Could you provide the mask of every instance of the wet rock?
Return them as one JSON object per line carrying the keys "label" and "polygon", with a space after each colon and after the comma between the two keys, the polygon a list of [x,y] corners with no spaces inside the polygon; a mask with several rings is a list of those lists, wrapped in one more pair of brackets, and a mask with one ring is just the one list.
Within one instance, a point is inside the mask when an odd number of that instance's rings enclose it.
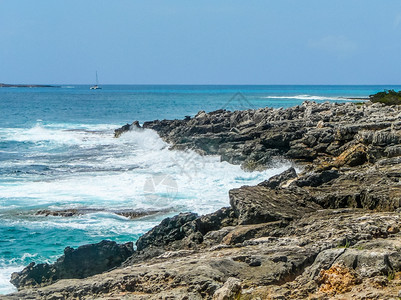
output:
{"label": "wet rock", "polygon": [[[376,105],[332,104],[307,102],[297,107],[276,110],[268,108],[233,112],[222,110],[209,113],[199,112],[194,118],[182,120],[163,120],[144,123],[144,128],[153,129],[175,149],[193,149],[203,154],[218,154],[223,159],[251,170],[267,167],[278,156],[303,164],[299,175],[290,170],[256,186],[246,186],[229,191],[231,208],[224,208],[206,216],[187,213],[166,219],[138,240],[136,252],[119,268],[81,280],[61,280],[49,287],[25,290],[8,297],[12,299],[44,299],[60,295],[67,299],[88,298],[130,298],[149,299],[156,298],[211,299],[231,276],[240,280],[244,299],[264,299],[267,295],[274,299],[328,299],[336,297],[346,299],[395,299],[399,291],[401,266],[400,242],[401,160],[398,154],[400,145],[401,127],[399,107]],[[25,281],[37,282],[53,269],[50,265],[30,265],[32,277]]]}
{"label": "wet rock", "polygon": [[123,216],[130,219],[135,219],[164,212],[168,212],[165,210],[130,210],[126,209],[120,210],[109,210],[105,209],[87,208],[73,208],[75,209],[53,210],[38,210],[35,215],[49,216],[64,217],[71,217],[88,214],[101,212],[112,213],[118,215]]}
{"label": "wet rock", "polygon": [[136,128],[141,128],[141,127],[138,121],[135,121],[131,124],[127,124],[118,129],[114,130],[114,137],[117,138],[121,136],[124,133],[128,131],[130,131]]}
{"label": "wet rock", "polygon": [[48,210],[38,210],[35,214],[35,215],[52,216],[70,217],[83,214],[83,212],[80,212],[76,209],[67,209],[65,210],[54,210],[56,211]]}
{"label": "wet rock", "polygon": [[77,278],[83,278],[106,271],[118,266],[133,254],[133,243],[119,244],[115,242],[106,240],[99,243],[81,246],[75,249],[69,247],[65,248],[64,253],[54,264],[38,264],[32,263],[20,272],[13,273],[11,279],[11,283],[19,289],[23,289],[31,287],[48,285],[60,279]]}
{"label": "wet rock", "polygon": [[[384,156],[392,157],[398,153],[395,146],[401,144],[401,127],[398,120],[399,110],[393,107],[385,107],[368,104],[361,106],[350,104],[319,103],[305,102],[300,106],[276,110],[268,108],[233,112],[222,110],[207,113],[203,111],[198,113],[193,119],[168,121],[168,120],[145,122],[144,128],[155,129],[163,139],[171,144],[174,149],[196,149],[201,151],[205,154],[217,154],[221,156],[222,160],[237,164],[242,164],[244,169],[251,170],[258,170],[267,166],[274,157],[284,156],[291,159],[311,162],[324,156],[333,160],[327,168],[336,167],[361,165],[368,160],[375,161]],[[385,147],[394,147],[388,148],[385,153]]]}

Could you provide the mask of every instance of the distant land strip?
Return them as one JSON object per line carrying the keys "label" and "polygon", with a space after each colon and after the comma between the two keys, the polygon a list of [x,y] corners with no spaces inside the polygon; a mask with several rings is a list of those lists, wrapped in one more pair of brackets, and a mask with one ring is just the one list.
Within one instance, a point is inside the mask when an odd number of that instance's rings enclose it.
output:
{"label": "distant land strip", "polygon": [[46,88],[55,87],[59,87],[61,86],[47,85],[42,85],[24,84],[8,84],[0,83],[0,88],[6,87],[10,87],[27,88]]}

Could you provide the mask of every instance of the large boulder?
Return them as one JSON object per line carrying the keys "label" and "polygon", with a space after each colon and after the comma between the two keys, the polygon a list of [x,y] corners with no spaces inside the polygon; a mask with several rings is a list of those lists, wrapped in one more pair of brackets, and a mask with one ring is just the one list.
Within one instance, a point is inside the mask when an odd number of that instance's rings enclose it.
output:
{"label": "large boulder", "polygon": [[116,242],[104,240],[96,244],[90,244],[81,246],[76,249],[67,246],[64,251],[64,255],[59,258],[54,264],[35,264],[34,261],[20,272],[16,272],[12,274],[10,282],[19,289],[22,289],[30,287],[43,286],[50,284],[58,280],[63,279],[77,278],[80,279],[107,271],[122,264],[125,260],[133,254],[133,243],[117,244]]}
{"label": "large boulder", "polygon": [[264,223],[269,222],[282,220],[289,221],[300,217],[307,213],[313,212],[321,208],[320,206],[311,201],[308,193],[300,189],[285,189],[273,190],[264,186],[244,186],[237,189],[233,189],[229,191],[230,203],[235,212],[238,217],[238,222],[240,225]]}

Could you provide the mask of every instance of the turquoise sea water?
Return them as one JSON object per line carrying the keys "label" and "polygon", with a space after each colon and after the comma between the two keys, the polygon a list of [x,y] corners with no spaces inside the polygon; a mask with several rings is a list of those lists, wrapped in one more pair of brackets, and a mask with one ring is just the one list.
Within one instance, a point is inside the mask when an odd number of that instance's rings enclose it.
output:
{"label": "turquoise sea water", "polygon": [[[168,150],[168,146],[152,131],[131,132],[118,139],[113,138],[113,129],[136,120],[143,122],[147,120],[181,118],[187,115],[194,115],[201,110],[210,111],[223,108],[232,110],[265,107],[287,107],[300,104],[304,101],[357,101],[350,98],[362,98],[384,89],[401,89],[400,86],[127,86],[105,86],[100,90],[89,90],[89,86],[63,86],[59,88],[0,88],[0,294],[14,291],[12,285],[8,282],[11,272],[20,270],[31,261],[53,261],[62,254],[64,248],[111,239],[120,242],[133,241],[164,218],[183,211],[208,213],[228,204],[227,190],[246,184],[255,184],[285,169],[288,165],[280,165],[264,172],[250,173],[243,172],[239,167],[220,162],[218,157],[201,157],[192,152],[182,153]],[[43,209],[57,210],[68,208],[90,208],[102,210],[88,214],[66,218],[35,215],[37,211]],[[156,215],[132,221],[107,211],[121,209],[146,210],[163,209],[167,211]]]}

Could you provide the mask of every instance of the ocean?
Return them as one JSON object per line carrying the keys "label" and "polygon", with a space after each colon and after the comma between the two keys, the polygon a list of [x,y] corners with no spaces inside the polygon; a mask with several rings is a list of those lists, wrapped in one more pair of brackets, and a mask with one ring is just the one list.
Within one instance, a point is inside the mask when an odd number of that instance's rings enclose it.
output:
{"label": "ocean", "polygon": [[[210,213],[224,206],[229,206],[228,191],[236,187],[256,184],[288,168],[289,162],[279,162],[266,171],[249,173],[214,156],[203,157],[191,151],[185,152],[171,151],[155,132],[149,130],[128,132],[116,140],[113,136],[113,130],[135,120],[141,122],[157,119],[181,119],[187,116],[193,116],[200,110],[211,111],[219,109],[233,110],[266,107],[283,108],[301,104],[305,100],[318,102],[329,101],[341,102],[354,101],[385,89],[401,90],[401,86],[200,86],[104,85],[101,90],[90,90],[88,85],[66,85],[55,88],[0,88],[0,294],[16,291],[9,281],[11,273],[20,270],[30,262],[52,262],[61,255],[66,246],[74,247],[107,239],[119,242],[136,241],[138,237],[156,225],[164,218],[182,212],[192,211],[201,214]],[[37,215],[38,210],[74,209],[86,209],[89,213],[68,217]],[[132,220],[112,212],[121,210],[160,211],[156,214]]]}

